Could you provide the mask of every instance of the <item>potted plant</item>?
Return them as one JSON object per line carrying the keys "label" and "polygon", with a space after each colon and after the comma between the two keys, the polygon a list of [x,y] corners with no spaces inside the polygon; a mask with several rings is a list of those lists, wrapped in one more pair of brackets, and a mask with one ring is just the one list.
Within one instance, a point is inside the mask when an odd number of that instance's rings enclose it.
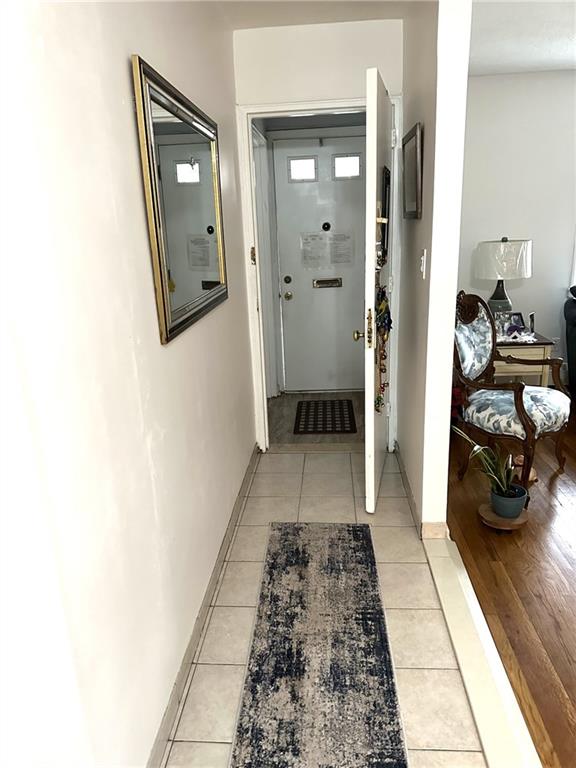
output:
{"label": "potted plant", "polygon": [[470,437],[454,425],[452,429],[472,446],[470,453],[469,460],[477,459],[480,465],[480,469],[489,479],[491,486],[491,502],[493,511],[499,516],[507,518],[515,518],[520,515],[526,503],[527,495],[527,490],[513,481],[515,470],[512,454],[503,454],[498,448],[494,449],[488,446],[482,446],[473,441]]}

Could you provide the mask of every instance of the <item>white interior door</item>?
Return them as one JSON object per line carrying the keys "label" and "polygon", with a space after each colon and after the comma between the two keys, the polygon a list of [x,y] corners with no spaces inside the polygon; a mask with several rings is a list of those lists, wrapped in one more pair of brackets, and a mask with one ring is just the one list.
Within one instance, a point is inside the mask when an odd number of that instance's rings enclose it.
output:
{"label": "white interior door", "polygon": [[362,321],[364,241],[364,194],[365,138],[358,136],[278,140],[274,141],[274,161],[276,192],[280,293],[283,334],[284,388],[288,391],[360,390],[364,385],[363,356],[361,347],[353,341],[352,332]]}
{"label": "white interior door", "polygon": [[[371,68],[367,70],[366,113],[366,234],[364,318],[365,410],[365,456],[366,512],[374,513],[380,479],[388,446],[388,415],[386,405],[389,390],[384,392],[384,401],[378,412],[375,407],[375,399],[380,394],[379,386],[375,296],[378,285],[387,286],[390,268],[387,263],[380,268],[382,253],[382,223],[384,178],[384,168],[392,169],[391,131],[393,123],[393,107],[377,68]],[[390,189],[390,199],[393,199],[393,189]],[[395,175],[391,174],[390,184]]]}

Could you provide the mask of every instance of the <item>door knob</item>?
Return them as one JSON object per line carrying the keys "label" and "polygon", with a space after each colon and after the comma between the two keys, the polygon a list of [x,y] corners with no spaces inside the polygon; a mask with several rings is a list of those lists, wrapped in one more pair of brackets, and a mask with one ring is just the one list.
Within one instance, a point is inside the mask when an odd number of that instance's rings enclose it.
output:
{"label": "door knob", "polygon": [[285,291],[284,298],[286,300],[290,300],[293,298],[293,294],[291,291],[287,291],[286,293]]}
{"label": "door knob", "polygon": [[365,337],[365,333],[355,330],[353,333],[353,338],[355,341],[359,341],[360,339]]}

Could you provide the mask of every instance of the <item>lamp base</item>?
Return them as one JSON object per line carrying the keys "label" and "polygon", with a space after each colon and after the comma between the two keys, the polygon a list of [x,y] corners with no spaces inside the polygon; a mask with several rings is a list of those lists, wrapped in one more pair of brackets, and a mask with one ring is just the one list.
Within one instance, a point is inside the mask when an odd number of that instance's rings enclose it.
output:
{"label": "lamp base", "polygon": [[487,303],[494,317],[497,312],[512,312],[512,304],[505,290],[504,284],[504,280],[498,280],[494,291]]}

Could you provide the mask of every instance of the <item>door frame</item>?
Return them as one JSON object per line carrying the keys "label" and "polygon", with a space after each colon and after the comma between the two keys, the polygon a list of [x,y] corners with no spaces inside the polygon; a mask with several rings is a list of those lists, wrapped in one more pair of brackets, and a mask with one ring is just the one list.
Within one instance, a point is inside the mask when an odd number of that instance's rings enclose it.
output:
{"label": "door frame", "polygon": [[[325,100],[259,105],[237,105],[236,112],[243,239],[254,401],[255,423],[255,434],[258,447],[265,452],[269,447],[269,436],[266,389],[266,367],[264,335],[264,319],[260,310],[262,306],[262,278],[257,250],[255,262],[251,257],[251,250],[258,243],[257,230],[254,160],[252,148],[252,119],[296,115],[303,112],[321,113],[347,109],[366,109],[366,102],[364,98],[338,100]],[[391,272],[394,277],[391,295],[391,303],[396,332],[390,335],[390,382],[389,449],[394,449],[397,432],[397,409],[396,405],[398,340],[398,312],[394,311],[400,292],[401,246],[399,171],[399,152],[402,122],[402,97],[390,97],[394,108],[394,125],[396,132],[396,141],[393,151],[394,159],[393,170],[396,192],[391,202],[393,220],[399,224],[392,230],[391,257]]]}

